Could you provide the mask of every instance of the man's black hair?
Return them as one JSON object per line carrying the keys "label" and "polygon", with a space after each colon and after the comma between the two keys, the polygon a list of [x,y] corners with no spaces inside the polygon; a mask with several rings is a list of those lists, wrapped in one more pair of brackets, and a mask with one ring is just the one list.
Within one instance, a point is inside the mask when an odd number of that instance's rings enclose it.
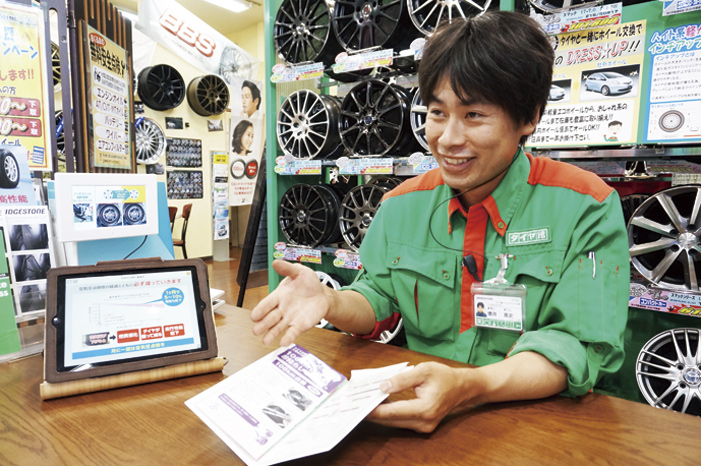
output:
{"label": "man's black hair", "polygon": [[425,106],[433,100],[437,86],[444,76],[448,76],[453,91],[463,102],[478,101],[494,104],[505,110],[516,124],[522,124],[539,121],[548,98],[551,84],[554,53],[549,40],[537,23],[525,14],[505,11],[491,11],[479,16],[469,18],[465,21],[457,20],[442,26],[427,40],[419,67],[419,89]]}
{"label": "man's black hair", "polygon": [[257,99],[259,100],[256,104],[256,110],[260,109],[261,99],[261,93],[259,89],[256,84],[248,80],[244,80],[242,84],[242,89],[247,86],[251,92],[253,102]]}

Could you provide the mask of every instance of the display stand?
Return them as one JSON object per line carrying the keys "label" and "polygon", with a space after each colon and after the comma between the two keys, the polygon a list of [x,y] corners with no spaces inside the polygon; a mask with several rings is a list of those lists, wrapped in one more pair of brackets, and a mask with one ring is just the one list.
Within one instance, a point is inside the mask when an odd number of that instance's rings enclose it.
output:
{"label": "display stand", "polygon": [[[264,177],[258,176],[246,231],[241,259],[241,263],[238,268],[237,283],[240,286],[237,301],[237,306],[242,307],[247,283],[250,271],[257,235],[262,214],[266,200],[267,188],[267,183]],[[265,148],[261,160],[260,172],[266,173],[266,151]]]}
{"label": "display stand", "polygon": [[226,363],[226,358],[217,357],[208,360],[189,362],[170,366],[103,377],[99,377],[58,383],[50,383],[45,381],[40,384],[40,395],[42,400],[46,400],[111,389],[166,380],[213,372],[221,371]]}

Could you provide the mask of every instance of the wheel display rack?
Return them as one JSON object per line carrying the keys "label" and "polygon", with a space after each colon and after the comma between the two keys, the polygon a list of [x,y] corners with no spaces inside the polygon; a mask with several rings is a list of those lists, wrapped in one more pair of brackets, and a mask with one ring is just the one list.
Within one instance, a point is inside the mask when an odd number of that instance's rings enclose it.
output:
{"label": "wheel display rack", "polygon": [[[454,21],[496,7],[489,1],[407,0],[391,4],[381,1],[370,3],[347,0],[333,3],[332,10],[325,11],[318,3],[282,0],[266,2],[267,15],[277,20],[266,29],[266,63],[305,64],[322,60],[325,77],[314,83],[271,83],[268,76],[267,112],[278,116],[265,129],[278,137],[268,139],[268,177],[273,181],[269,188],[268,223],[280,225],[278,232],[269,234],[269,251],[282,244],[321,251],[321,262],[308,264],[322,273],[340,273],[348,283],[356,273],[331,264],[340,251],[357,251],[381,197],[394,186],[383,184],[378,176],[349,176],[357,184],[342,195],[331,185],[334,171],[339,169],[344,156],[351,159],[392,158],[394,162],[393,176],[412,176],[409,154],[429,152],[425,131],[427,111],[415,86],[403,86],[398,79],[416,71],[416,63],[400,52],[411,40],[431,35],[440,20]],[[674,293],[698,304],[688,315],[701,317],[701,293],[696,263],[701,261],[701,220],[701,197],[697,187],[681,186],[653,192],[636,192],[620,196],[631,248],[631,275],[652,301],[663,302]],[[631,350],[626,342],[625,377],[640,389],[631,399],[667,409],[700,415],[701,349],[699,330],[701,322],[663,309],[631,308],[631,320],[645,321]],[[530,149],[535,155],[574,162],[637,160],[701,157],[701,147],[636,145],[566,149]],[[331,68],[335,54],[343,50],[349,56],[393,47],[395,56],[390,67],[337,72]],[[321,164],[321,175],[285,176],[275,173],[276,159],[284,156],[287,161],[315,160]],[[338,218],[324,217],[312,227],[311,219],[319,220],[321,214],[310,208],[299,209],[299,193],[306,192],[330,210],[338,210]],[[659,128],[672,132],[682,124],[683,115],[668,111],[659,117]],[[645,180],[669,182],[671,176],[640,177],[635,173],[604,180],[622,182]],[[556,0],[531,0],[533,5],[548,12],[573,3]],[[321,241],[339,223],[340,243]],[[273,289],[281,280],[270,268],[269,285]],[[297,210],[279,204],[297,198]],[[337,118],[340,134],[333,131]],[[326,94],[338,94],[340,100]],[[664,320],[664,329],[656,322]]]}

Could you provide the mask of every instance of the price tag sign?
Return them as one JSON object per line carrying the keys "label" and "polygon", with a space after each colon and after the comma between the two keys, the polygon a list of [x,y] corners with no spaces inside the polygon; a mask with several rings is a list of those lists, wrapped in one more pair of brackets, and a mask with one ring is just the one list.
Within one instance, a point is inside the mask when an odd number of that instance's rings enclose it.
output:
{"label": "price tag sign", "polygon": [[274,168],[275,173],[282,175],[317,175],[321,174],[321,160],[293,160],[291,161],[284,157],[278,157],[276,160],[276,165]]}
{"label": "price tag sign", "polygon": [[276,243],[273,257],[277,259],[282,259],[288,261],[292,261],[321,264],[321,250],[297,247],[288,247],[283,243]]}
{"label": "price tag sign", "polygon": [[359,259],[359,254],[348,250],[340,249],[336,251],[336,257],[333,262],[333,265],[338,268],[348,269],[355,270],[362,270],[363,266]]}
{"label": "price tag sign", "polygon": [[322,61],[310,64],[295,66],[281,64],[277,64],[272,67],[271,83],[279,83],[299,81],[311,79],[323,76],[324,65]]}
{"label": "price tag sign", "polygon": [[384,49],[376,51],[368,52],[355,55],[349,55],[346,53],[339,54],[336,59],[336,63],[332,65],[332,69],[336,73],[353,71],[381,66],[390,66],[393,62],[393,49]]}
{"label": "price tag sign", "polygon": [[413,173],[418,174],[425,173],[431,170],[439,167],[438,163],[433,156],[425,156],[421,161],[413,165]]}
{"label": "price tag sign", "polygon": [[338,164],[340,175],[369,175],[390,174],[394,174],[394,159],[390,158],[365,158],[361,159],[347,159],[342,163]]}

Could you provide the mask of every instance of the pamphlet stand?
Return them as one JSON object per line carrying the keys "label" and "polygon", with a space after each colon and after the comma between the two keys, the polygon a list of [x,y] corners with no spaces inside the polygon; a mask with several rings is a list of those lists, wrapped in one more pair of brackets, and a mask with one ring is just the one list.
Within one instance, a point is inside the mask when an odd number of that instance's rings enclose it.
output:
{"label": "pamphlet stand", "polygon": [[58,398],[99,391],[172,379],[213,372],[221,371],[226,362],[225,358],[217,357],[207,360],[188,362],[164,367],[100,377],[55,383],[44,382],[40,384],[40,395],[42,400]]}

